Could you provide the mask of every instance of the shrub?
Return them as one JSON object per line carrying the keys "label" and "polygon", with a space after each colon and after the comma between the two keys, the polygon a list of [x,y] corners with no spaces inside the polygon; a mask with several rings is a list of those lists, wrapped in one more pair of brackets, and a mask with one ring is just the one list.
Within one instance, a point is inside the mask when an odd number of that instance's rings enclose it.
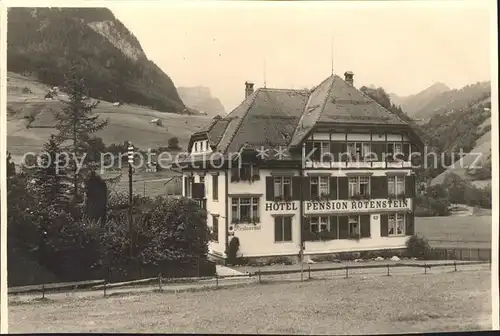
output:
{"label": "shrub", "polygon": [[424,237],[420,237],[416,235],[411,235],[413,236],[409,237],[406,243],[407,254],[409,257],[413,257],[417,258],[424,259],[428,257],[430,251],[430,247],[426,238]]}
{"label": "shrub", "polygon": [[237,254],[239,250],[240,243],[238,237],[233,237],[229,243],[228,246],[226,253],[227,257],[227,263],[230,265],[235,265],[237,261]]}

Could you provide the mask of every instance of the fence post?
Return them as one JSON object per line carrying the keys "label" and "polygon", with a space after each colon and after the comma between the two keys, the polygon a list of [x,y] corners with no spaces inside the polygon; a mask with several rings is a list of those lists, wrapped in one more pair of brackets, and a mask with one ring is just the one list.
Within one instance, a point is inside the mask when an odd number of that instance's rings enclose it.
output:
{"label": "fence post", "polygon": [[348,276],[348,271],[349,269],[347,264],[345,270],[346,268],[346,275],[345,277],[347,280]]}
{"label": "fence post", "polygon": [[46,285],[42,284],[42,299],[45,299],[45,286]]}
{"label": "fence post", "polygon": [[481,260],[480,255],[480,249],[479,248],[477,249],[478,255],[478,259]]}
{"label": "fence post", "polygon": [[456,273],[457,269],[456,260],[455,262],[454,260],[454,270]]}
{"label": "fence post", "polygon": [[215,276],[216,282],[216,289],[218,289],[218,275],[216,272]]}
{"label": "fence post", "polygon": [[390,276],[390,266],[391,265],[387,264],[387,276]]}
{"label": "fence post", "polygon": [[162,276],[161,272],[159,272],[158,277],[159,292],[160,291],[162,291]]}
{"label": "fence post", "polygon": [[448,251],[446,248],[444,252],[445,252],[445,260],[448,260]]}
{"label": "fence post", "polygon": [[308,269],[308,280],[312,279],[311,278],[311,268],[309,264]]}
{"label": "fence post", "polygon": [[107,286],[107,281],[105,281],[104,285],[103,296],[105,297],[106,296]]}
{"label": "fence post", "polygon": [[463,260],[462,251],[462,249],[459,250],[460,254],[459,252],[460,258],[458,259]]}
{"label": "fence post", "polygon": [[424,262],[424,274],[427,274],[427,266]]}
{"label": "fence post", "polygon": [[260,285],[261,281],[261,274],[260,269],[256,272],[258,272],[258,282]]}

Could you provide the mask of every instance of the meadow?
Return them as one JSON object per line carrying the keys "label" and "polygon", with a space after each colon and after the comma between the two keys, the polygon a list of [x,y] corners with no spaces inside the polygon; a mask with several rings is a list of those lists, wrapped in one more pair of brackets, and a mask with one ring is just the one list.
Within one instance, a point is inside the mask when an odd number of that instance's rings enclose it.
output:
{"label": "meadow", "polygon": [[[109,117],[109,125],[96,135],[102,138],[105,144],[120,143],[131,141],[134,145],[144,149],[149,148],[165,147],[171,137],[178,137],[181,146],[185,149],[192,134],[210,123],[210,117],[200,115],[194,116],[160,112],[143,107],[133,105],[113,106],[112,102],[101,101],[100,105],[92,111],[104,119]],[[13,154],[14,162],[19,162],[25,152],[40,151],[43,145],[54,131],[54,123],[53,112],[62,109],[64,104],[56,100],[52,101],[43,99],[50,87],[23,76],[9,72],[7,99],[7,150]],[[158,126],[149,121],[159,117],[163,122],[163,126]],[[26,128],[28,121],[24,118],[31,115],[36,119],[30,124],[30,128]]]}
{"label": "meadow", "polygon": [[72,298],[60,301],[48,299],[42,302],[9,304],[9,333],[50,332],[122,332],[211,333],[227,333],[330,334],[404,333],[484,330],[491,328],[490,270],[485,270],[446,272],[435,274],[401,274],[393,276],[356,276],[348,279],[338,278],[300,282],[276,283],[189,292],[137,293],[88,298]]}

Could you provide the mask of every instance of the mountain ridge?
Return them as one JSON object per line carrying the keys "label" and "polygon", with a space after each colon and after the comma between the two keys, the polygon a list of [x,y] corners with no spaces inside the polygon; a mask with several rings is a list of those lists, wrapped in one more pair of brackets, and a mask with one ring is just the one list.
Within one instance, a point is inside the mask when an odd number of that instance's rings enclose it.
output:
{"label": "mountain ridge", "polygon": [[114,15],[109,9],[103,8],[8,8],[7,65],[8,71],[34,76],[42,83],[54,86],[63,86],[65,76],[73,64],[80,76],[85,78],[92,97],[109,101],[119,101],[140,105],[164,112],[182,113],[185,108],[172,80],[153,62],[148,59],[137,39]]}

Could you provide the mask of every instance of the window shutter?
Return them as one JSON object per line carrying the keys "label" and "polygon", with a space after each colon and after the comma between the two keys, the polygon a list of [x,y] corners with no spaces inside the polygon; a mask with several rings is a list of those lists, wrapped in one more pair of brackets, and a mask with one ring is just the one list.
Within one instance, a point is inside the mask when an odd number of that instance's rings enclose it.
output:
{"label": "window shutter", "polygon": [[414,213],[408,213],[406,214],[405,223],[405,233],[407,236],[411,236],[414,235]]}
{"label": "window shutter", "polygon": [[189,183],[189,179],[188,177],[184,177],[184,196],[187,197],[188,193]]}
{"label": "window shutter", "polygon": [[376,157],[373,158],[374,160],[378,162],[382,162],[383,160],[383,156],[385,147],[385,143],[381,142],[380,143],[374,142],[373,141],[371,147],[372,151]]}
{"label": "window shutter", "polygon": [[387,176],[372,176],[371,179],[371,197],[374,198],[387,198],[388,196],[388,185]]}
{"label": "window shutter", "polygon": [[[411,161],[413,166],[417,166],[422,163],[422,157],[417,155],[413,156]],[[411,145],[411,153],[418,153],[420,152],[418,147],[416,145],[412,144]]]}
{"label": "window shutter", "polygon": [[234,181],[235,178],[239,178],[240,177],[239,174],[239,168],[237,167],[232,167],[231,170],[231,181]]}
{"label": "window shutter", "polygon": [[403,143],[403,148],[404,160],[407,161],[409,160],[410,154],[410,144],[408,143]]}
{"label": "window shutter", "polygon": [[340,157],[339,162],[346,162],[348,161],[347,148],[347,143],[343,142],[342,142],[340,147],[341,147]]}
{"label": "window shutter", "polygon": [[192,186],[192,198],[197,199],[201,199],[205,198],[205,184],[203,183],[193,183]]}
{"label": "window shutter", "polygon": [[284,237],[284,241],[292,241],[292,217],[290,216],[285,216],[287,217],[283,217],[283,225]]}
{"label": "window shutter", "polygon": [[348,177],[338,177],[337,181],[338,185],[338,199],[343,200],[344,200],[348,199]]}
{"label": "window shutter", "polygon": [[212,175],[212,196],[213,200],[218,200],[218,175]]}
{"label": "window shutter", "polygon": [[333,142],[333,140],[330,144],[331,154],[332,152],[334,162],[340,162],[340,155],[342,152],[342,143],[338,142]]}
{"label": "window shutter", "polygon": [[282,226],[283,217],[277,216],[275,217],[274,218],[274,241],[278,242],[283,240],[283,236],[282,231],[283,233]]}
{"label": "window shutter", "polygon": [[370,231],[370,215],[360,215],[360,236],[364,238],[370,237],[371,236]]}
{"label": "window shutter", "polygon": [[381,237],[388,237],[388,215],[386,214],[382,214],[381,216],[380,214],[381,231],[380,229],[381,235]]}
{"label": "window shutter", "polygon": [[292,200],[300,200],[301,198],[302,187],[301,184],[301,177],[299,176],[295,176],[293,177],[292,178]]}
{"label": "window shutter", "polygon": [[415,175],[408,175],[410,176],[405,176],[405,196],[409,198],[411,198],[415,197]]}
{"label": "window shutter", "polygon": [[309,157],[310,158],[312,159],[314,154],[312,154],[311,155],[313,148],[313,143],[309,141],[307,141],[306,143],[305,141],[304,148],[305,152],[304,153],[304,158],[308,157],[308,155],[311,154]]}
{"label": "window shutter", "polygon": [[329,199],[332,200],[336,200],[337,198],[337,177],[330,177],[329,179],[330,189],[329,194],[330,192]]}
{"label": "window shutter", "polygon": [[339,239],[347,239],[349,234],[348,235],[349,230],[348,225],[348,216],[339,216],[338,219],[339,235]]}
{"label": "window shutter", "polygon": [[331,237],[334,239],[338,239],[338,216],[330,216],[330,227]]}
{"label": "window shutter", "polygon": [[302,177],[303,185],[302,187],[303,197],[304,200],[310,200],[311,196],[310,189],[310,177]]}
{"label": "window shutter", "polygon": [[274,182],[273,177],[269,176],[267,177],[266,178],[266,201],[274,201]]}

